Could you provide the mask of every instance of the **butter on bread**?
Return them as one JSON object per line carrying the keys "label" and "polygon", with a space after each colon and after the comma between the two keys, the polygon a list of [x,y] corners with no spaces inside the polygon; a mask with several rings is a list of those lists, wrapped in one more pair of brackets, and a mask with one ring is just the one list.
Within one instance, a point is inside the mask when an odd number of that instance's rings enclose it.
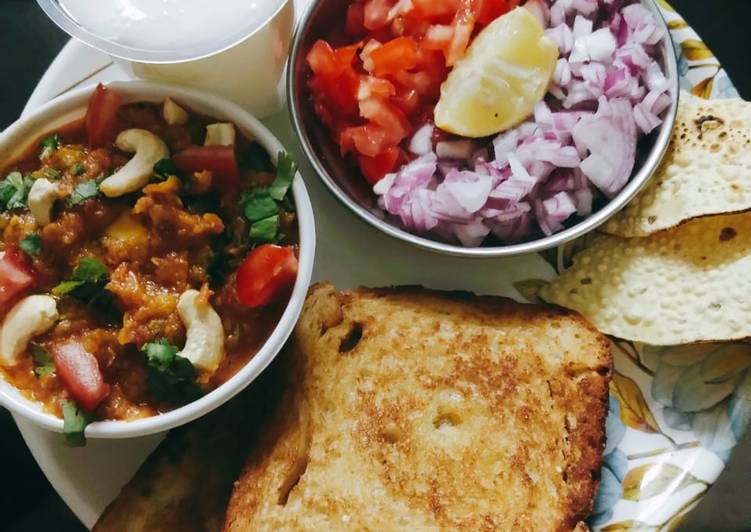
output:
{"label": "butter on bread", "polygon": [[574,312],[550,306],[520,304],[508,299],[429,291],[421,288],[363,289],[340,293],[327,283],[312,287],[294,335],[291,367],[286,390],[259,443],[252,450],[231,497],[224,525],[225,532],[264,530],[583,530],[597,490],[605,438],[605,424],[612,359],[606,338]]}

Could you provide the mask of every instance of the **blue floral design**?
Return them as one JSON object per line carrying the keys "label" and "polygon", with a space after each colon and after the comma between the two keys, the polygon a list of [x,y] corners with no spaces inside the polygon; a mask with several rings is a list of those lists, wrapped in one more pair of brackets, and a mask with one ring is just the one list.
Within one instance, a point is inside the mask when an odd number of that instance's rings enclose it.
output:
{"label": "blue floral design", "polygon": [[693,346],[679,346],[666,348],[650,347],[645,348],[658,362],[651,388],[651,397],[663,406],[663,417],[667,425],[676,430],[691,430],[704,448],[713,452],[724,461],[728,459],[731,451],[739,440],[744,429],[751,419],[751,346],[742,344],[704,344]]}
{"label": "blue floral design", "polygon": [[611,395],[609,399],[609,409],[606,427],[607,444],[605,449],[599,489],[595,499],[593,511],[588,520],[590,527],[609,521],[613,515],[613,508],[623,495],[622,483],[628,468],[628,461],[624,453],[617,448],[626,432],[626,428],[620,417],[620,405],[617,399]]}
{"label": "blue floral design", "polygon": [[687,77],[689,70],[689,66],[687,58],[686,58],[681,45],[679,41],[674,38],[673,43],[676,57],[680,87],[682,90],[691,91],[693,86]]}

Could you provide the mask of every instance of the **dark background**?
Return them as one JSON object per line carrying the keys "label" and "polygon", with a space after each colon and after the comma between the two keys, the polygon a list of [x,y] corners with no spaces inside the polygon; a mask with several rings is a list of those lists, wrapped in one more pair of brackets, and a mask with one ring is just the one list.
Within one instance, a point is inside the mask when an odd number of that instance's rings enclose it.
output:
{"label": "dark background", "polygon": [[[4,128],[17,118],[30,94],[47,67],[69,38],[49,21],[33,0],[0,0],[0,50],[3,56],[0,66],[0,128]],[[0,474],[3,479],[0,500],[1,528],[13,532],[60,531],[81,531],[85,530],[57,496],[37,466],[22,440],[9,414],[0,407],[0,456],[4,457]],[[672,4],[699,34],[725,67],[744,98],[751,98],[751,65],[749,61],[748,26],[751,19],[751,0],[671,0]],[[739,530],[741,525],[723,525],[725,516],[737,515],[737,506],[722,494],[731,491],[751,491],[751,474],[748,457],[741,450],[731,461],[725,474],[697,511],[686,523],[686,529],[703,530]],[[748,433],[745,444],[739,445],[739,449],[750,449]],[[750,501],[751,497],[742,495],[740,500]],[[751,522],[745,521],[742,527],[749,528]]]}

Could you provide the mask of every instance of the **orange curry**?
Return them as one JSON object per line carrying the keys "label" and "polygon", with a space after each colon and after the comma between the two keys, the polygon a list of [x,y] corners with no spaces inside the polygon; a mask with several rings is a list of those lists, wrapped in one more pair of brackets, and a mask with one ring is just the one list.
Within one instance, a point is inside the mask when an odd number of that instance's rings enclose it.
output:
{"label": "orange curry", "polygon": [[[218,121],[202,116],[175,102],[123,104],[118,94],[100,85],[91,99],[86,119],[50,134],[31,152],[4,169],[0,179],[0,226],[3,250],[0,259],[0,318],[8,319],[30,295],[44,294],[57,313],[48,329],[33,337],[20,352],[0,353],[5,378],[48,411],[62,418],[66,404],[76,405],[73,411],[90,419],[132,420],[170,410],[219,386],[235,374],[255,354],[276,325],[286,305],[297,271],[297,221],[289,187],[296,167],[283,152],[275,168],[261,146],[241,134],[232,124],[220,123],[224,136],[209,142],[207,131]],[[187,327],[176,306],[188,290],[199,291],[195,304],[218,314],[224,334],[221,358],[212,369],[197,367],[182,356]],[[154,164],[143,186],[127,193],[113,193],[103,184],[135,156],[122,148],[122,132],[144,129],[162,140],[169,154]],[[49,219],[39,212],[35,187],[54,190]]]}

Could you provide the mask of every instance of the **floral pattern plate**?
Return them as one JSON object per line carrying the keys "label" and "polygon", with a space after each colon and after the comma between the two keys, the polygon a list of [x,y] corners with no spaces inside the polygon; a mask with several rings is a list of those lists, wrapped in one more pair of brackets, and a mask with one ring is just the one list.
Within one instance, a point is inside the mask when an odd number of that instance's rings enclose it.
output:
{"label": "floral pattern plate", "polygon": [[[593,529],[610,532],[660,532],[673,530],[704,495],[723,469],[726,461],[751,420],[751,344],[741,343],[704,344],[663,347],[627,342],[613,338],[611,342],[615,361],[615,371],[610,391],[606,447],[600,487],[589,523]],[[677,54],[681,88],[703,98],[738,98],[738,93],[727,75],[706,45],[666,1],[657,1],[669,26]],[[585,237],[556,250],[546,257],[558,273],[570,265],[572,255],[587,244]],[[516,283],[516,287],[527,300],[538,301],[536,293],[545,280],[531,279]]]}
{"label": "floral pattern plate", "polygon": [[[719,475],[751,415],[751,347],[740,344],[658,348],[615,341],[613,347],[617,371],[612,386],[607,430],[608,440],[600,490],[590,524],[597,531],[669,531],[692,509]],[[333,281],[340,289],[357,285],[420,284],[439,289],[457,289],[534,300],[537,288],[567,266],[574,251],[586,242],[580,241],[543,257],[535,255],[479,261],[433,254],[415,249],[386,236],[364,224],[349,223],[349,214],[323,187],[296,147],[287,114],[281,113],[263,121],[297,157],[315,208],[319,237],[314,279]],[[57,436],[20,419],[15,420],[36,460],[56,490],[86,526],[90,527],[162,437],[158,436],[115,441],[92,440],[86,448],[67,448]],[[706,98],[737,97],[737,92],[711,52],[671,7],[658,0],[676,43],[682,87]],[[53,63],[28,102],[29,109],[79,84],[128,79],[128,74],[105,55],[72,40]],[[310,0],[294,0],[299,15]]]}

